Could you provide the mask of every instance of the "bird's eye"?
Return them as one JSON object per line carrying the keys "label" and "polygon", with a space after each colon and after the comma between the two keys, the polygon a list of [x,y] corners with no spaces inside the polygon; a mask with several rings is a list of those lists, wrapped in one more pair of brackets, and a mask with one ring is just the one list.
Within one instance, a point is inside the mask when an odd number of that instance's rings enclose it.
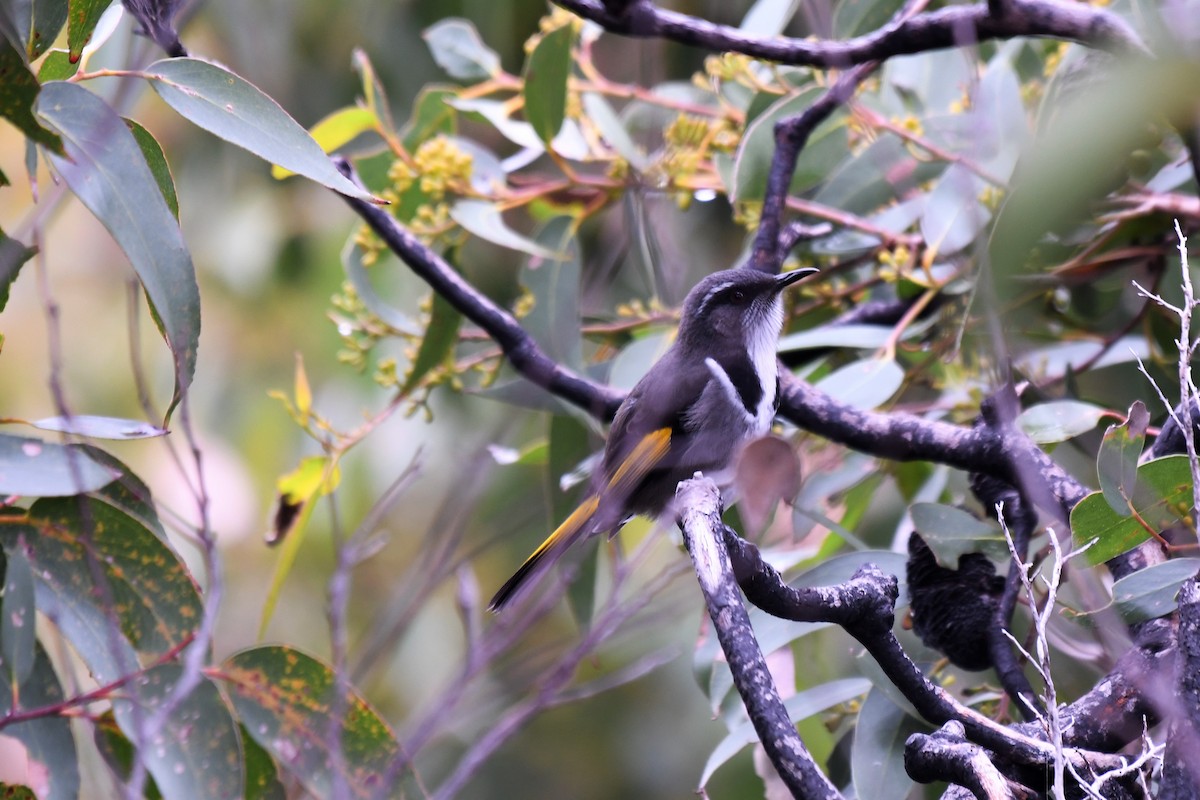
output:
{"label": "bird's eye", "polygon": [[731,293],[731,300],[735,303],[741,303],[745,301],[745,294],[743,290],[737,289]]}

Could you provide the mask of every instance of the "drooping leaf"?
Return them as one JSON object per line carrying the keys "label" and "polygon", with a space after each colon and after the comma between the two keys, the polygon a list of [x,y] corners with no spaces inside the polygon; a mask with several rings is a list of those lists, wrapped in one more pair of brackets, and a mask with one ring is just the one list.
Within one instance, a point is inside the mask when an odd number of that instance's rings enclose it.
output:
{"label": "drooping leaf", "polygon": [[[26,555],[34,572],[36,605],[57,626],[99,682],[107,683],[132,672],[188,641],[202,617],[202,608],[197,588],[179,557],[139,521],[101,500],[83,497],[38,499],[25,517],[0,518],[0,542],[9,550],[24,536]],[[103,575],[103,583],[97,583],[96,573]]]}
{"label": "drooping leaf", "polygon": [[894,704],[877,688],[873,688],[860,708],[855,728],[853,748],[851,752],[851,772],[855,789],[859,796],[876,800],[905,800],[912,788],[913,782],[904,769],[904,746],[908,737],[913,733],[927,730]]}
{"label": "drooping leaf", "polygon": [[[40,778],[42,791],[32,796],[40,800],[74,800],[80,796],[80,779],[76,749],[69,719],[65,716],[54,715],[13,723],[5,726],[0,736],[10,737],[24,746],[24,757],[28,760],[27,772]],[[35,644],[33,665],[28,677],[19,687],[20,709],[34,709],[52,706],[66,699],[53,666],[40,644]],[[0,680],[0,718],[15,708],[12,686],[5,680]]]}
{"label": "drooping leaf", "polygon": [[[161,726],[150,740],[136,750],[164,798],[202,798],[206,800],[233,800],[244,796],[245,777],[241,759],[238,728],[224,699],[213,683],[201,675],[199,681],[161,722]],[[167,663],[150,667],[129,684],[133,691],[114,695],[113,704],[115,720],[130,740],[137,743],[142,722],[156,714],[167,701],[171,700],[182,677],[183,668],[179,664]]]}
{"label": "drooping leaf", "polygon": [[[855,677],[836,680],[799,692],[785,701],[785,706],[792,721],[797,722],[864,694],[870,690],[872,684],[867,679]],[[747,721],[731,731],[714,749],[707,760],[699,782],[699,788],[703,789],[717,769],[747,747],[759,740],[751,722]]]}
{"label": "drooping leaf", "polygon": [[217,136],[285,169],[304,176],[340,193],[371,202],[375,199],[339,172],[328,156],[306,131],[271,98],[241,77],[213,63],[193,58],[172,58],[157,61],[145,70],[152,87],[166,103],[191,122]]}
{"label": "drooping leaf", "polygon": [[[379,129],[379,121],[371,109],[352,106],[334,111],[319,121],[311,128],[310,135],[325,153],[332,153],[366,132]],[[273,178],[282,179],[297,173],[276,164],[272,166],[271,173]]]}
{"label": "drooping leaf", "polygon": [[890,359],[866,358],[837,369],[817,383],[817,388],[838,400],[862,409],[871,410],[885,403],[902,386],[905,376],[903,369],[894,361]]}
{"label": "drooping leaf", "polygon": [[3,311],[9,299],[11,287],[22,267],[36,252],[35,248],[27,247],[17,240],[9,237],[0,229],[0,311]]}
{"label": "drooping leaf", "polygon": [[[233,705],[247,732],[314,796],[331,797],[336,768],[342,767],[341,776],[352,797],[386,797],[398,795],[400,786],[384,787],[378,782],[398,753],[398,744],[390,728],[353,688],[339,695],[338,683],[331,668],[301,651],[281,646],[264,646],[242,651],[227,659],[220,669]],[[334,758],[333,730],[340,741],[341,758]]]}
{"label": "drooping leaf", "polygon": [[31,426],[44,430],[64,432],[83,437],[117,440],[127,440],[157,437],[167,434],[166,430],[139,420],[93,415],[77,415],[69,417],[51,417],[31,422]]}
{"label": "drooping leaf", "polygon": [[54,151],[62,152],[62,142],[56,134],[42,126],[33,113],[33,107],[38,97],[41,87],[38,80],[26,65],[21,53],[5,40],[0,40],[0,117],[8,120],[28,138]]}
{"label": "drooping leaf", "polygon": [[150,132],[139,123],[126,117],[125,122],[137,142],[169,209],[177,221],[179,217],[179,210],[178,199],[171,170],[161,146]]}
{"label": "drooping leaf", "polygon": [[31,12],[30,26],[20,32],[24,35],[27,29],[29,38],[26,42],[26,51],[29,61],[34,61],[54,43],[67,19],[68,13],[67,3],[62,0],[32,0],[24,4]]}
{"label": "drooping leaf", "polygon": [[422,34],[436,63],[453,78],[465,81],[477,81],[491,77],[500,71],[500,57],[484,43],[474,25],[465,19],[447,18],[426,29]]}
{"label": "drooping leaf", "polygon": [[1043,403],[1026,409],[1017,417],[1016,425],[1039,444],[1059,442],[1072,438],[1093,429],[1104,416],[1108,415],[1108,411],[1092,404],[1074,400],[1063,400]]}
{"label": "drooping leaf", "polygon": [[120,476],[91,495],[94,499],[112,506],[148,530],[160,540],[170,546],[166,532],[158,515],[149,487],[122,462],[110,454],[94,446],[85,445],[80,448],[96,462]]}
{"label": "drooping leaf", "polygon": [[33,575],[29,561],[25,554],[23,542],[19,539],[15,547],[5,548],[3,554],[5,565],[3,595],[0,599],[0,663],[9,687],[17,688],[28,679],[34,666],[36,637],[35,618],[36,607]]}
{"label": "drooping leaf", "polygon": [[239,735],[244,755],[243,760],[245,772],[245,800],[287,800],[287,793],[280,779],[278,767],[268,752],[242,727]]}
{"label": "drooping leaf", "polygon": [[[447,104],[460,111],[476,115],[496,128],[505,138],[536,155],[546,147],[530,123],[511,118],[506,104],[499,101],[483,99],[459,99],[446,99]],[[582,160],[587,157],[589,151],[587,142],[577,124],[568,118],[550,144],[553,150],[564,157],[573,160]]]}
{"label": "drooping leaf", "polygon": [[1099,564],[1135,547],[1151,537],[1151,530],[1157,533],[1189,516],[1192,497],[1191,474],[1187,456],[1177,455],[1149,461],[1139,467],[1131,504],[1136,514],[1125,517],[1114,511],[1101,492],[1093,492],[1079,502],[1071,512],[1071,528],[1075,544],[1078,548],[1093,540],[1098,540],[1085,552],[1089,563]]}
{"label": "drooping leaf", "polygon": [[575,37],[573,26],[568,24],[544,35],[529,57],[525,72],[523,94],[525,102],[525,116],[543,142],[550,143],[561,130],[566,111],[567,87],[571,63],[571,48]]}
{"label": "drooping leaf", "polygon": [[1143,448],[1149,415],[1144,403],[1138,399],[1131,407],[1125,424],[1108,426],[1101,444],[1097,460],[1098,479],[1105,499],[1117,514],[1127,517],[1130,513],[1129,500],[1134,495],[1138,461]]}
{"label": "drooping leaf", "polygon": [[105,11],[111,4],[111,0],[70,0],[68,22],[68,41],[70,60],[73,64],[78,62],[83,49],[90,41],[97,24]]}
{"label": "drooping leaf", "polygon": [[272,530],[267,533],[267,544],[283,544],[260,617],[260,636],[265,632],[271,618],[284,582],[289,574],[304,538],[308,523],[317,499],[335,490],[340,480],[340,469],[326,456],[313,456],[301,460],[296,469],[277,480],[278,506]]}
{"label": "drooping leaf", "polygon": [[89,210],[104,224],[125,253],[143,285],[159,328],[175,357],[175,392],[168,411],[168,417],[190,384],[194,373],[200,325],[200,303],[193,265],[179,227],[138,144],[121,118],[102,100],[79,85],[57,82],[43,86],[36,112],[63,136],[68,158],[49,156],[57,171]]}
{"label": "drooping leaf", "polygon": [[363,97],[366,107],[373,115],[385,132],[394,134],[395,126],[388,100],[377,74],[365,51],[356,47],[352,54],[352,61],[354,68],[361,76]]}
{"label": "drooping leaf", "polygon": [[521,282],[533,297],[533,307],[523,319],[524,326],[544,350],[556,361],[574,369],[582,369],[582,342],[580,334],[581,318],[578,304],[582,267],[579,249],[575,239],[578,223],[573,217],[559,216],[548,221],[536,234],[535,243],[550,252],[560,254],[557,258],[531,256],[521,274]]}
{"label": "drooping leaf", "polygon": [[65,446],[36,439],[0,434],[0,494],[38,497],[71,495],[96,490],[115,479],[117,474],[101,466],[78,448]]}
{"label": "drooping leaf", "polygon": [[928,246],[942,256],[954,254],[971,244],[987,225],[992,214],[980,201],[979,197],[988,184],[960,164],[951,164],[945,171],[929,196],[921,220],[921,233]]}
{"label": "drooping leaf", "polygon": [[649,165],[649,161],[645,153],[636,145],[621,119],[613,110],[604,97],[596,93],[582,93],[582,103],[586,114],[609,145],[636,170],[640,172],[645,171]]}
{"label": "drooping leaf", "polygon": [[512,230],[505,222],[497,205],[488,201],[465,199],[455,202],[450,211],[450,216],[458,224],[472,234],[502,247],[546,258],[557,258],[558,254],[538,244],[532,240]]}

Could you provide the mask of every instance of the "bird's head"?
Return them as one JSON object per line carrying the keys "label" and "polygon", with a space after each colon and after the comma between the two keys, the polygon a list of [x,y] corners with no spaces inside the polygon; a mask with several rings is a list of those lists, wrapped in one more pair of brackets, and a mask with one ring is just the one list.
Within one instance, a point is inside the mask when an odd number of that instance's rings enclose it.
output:
{"label": "bird's head", "polygon": [[804,268],[776,275],[742,267],[711,274],[698,283],[685,298],[679,332],[679,341],[684,346],[711,346],[715,340],[735,342],[748,349],[755,340],[769,338],[773,341],[782,326],[782,291],[805,275],[818,271],[813,268]]}

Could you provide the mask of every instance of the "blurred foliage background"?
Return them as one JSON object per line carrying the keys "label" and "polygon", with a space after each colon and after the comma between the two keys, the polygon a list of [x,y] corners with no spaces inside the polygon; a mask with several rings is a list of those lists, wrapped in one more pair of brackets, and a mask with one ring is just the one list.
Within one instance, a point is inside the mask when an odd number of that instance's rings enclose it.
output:
{"label": "blurred foliage background", "polygon": [[[383,518],[387,544],[354,572],[349,619],[355,682],[402,737],[433,712],[440,733],[416,761],[420,779],[435,786],[462,752],[492,726],[532,673],[569,649],[582,633],[566,604],[534,628],[438,720],[435,708],[455,687],[466,644],[457,601],[463,592],[486,596],[561,517],[560,454],[546,453],[552,424],[569,424],[577,451],[600,446],[596,432],[476,394],[436,390],[425,407],[391,416],[344,460],[336,503],[321,502],[264,638],[331,656],[324,610],[337,533],[352,530],[411,463],[419,463],[417,479]],[[145,91],[129,114],[156,134],[170,161],[204,303],[198,367],[191,400],[226,577],[215,659],[259,641],[259,617],[279,554],[265,545],[280,477],[319,448],[298,429],[271,391],[291,392],[299,355],[321,414],[345,430],[386,406],[391,393],[346,360],[333,297],[343,292],[342,246],[359,222],[330,191],[297,178],[276,182],[262,162],[191,126]],[[704,629],[697,590],[685,573],[666,587],[645,613],[581,664],[576,679],[581,686],[650,659],[666,665],[609,691],[540,714],[486,762],[464,797],[680,797],[691,790],[725,728],[696,682],[712,652],[692,653]],[[448,82],[420,35],[430,24],[457,15],[472,21],[509,73],[518,74],[547,5],[536,0],[342,2],[212,0],[189,9],[183,35],[192,53],[220,61],[268,93],[306,127],[355,100],[363,85],[351,65],[356,48],[369,55],[398,122],[406,120],[422,86]],[[54,376],[75,413],[141,417],[131,361],[130,329],[158,397],[170,391],[171,362],[143,308],[124,257],[89,212],[68,201],[47,221],[40,256],[21,275],[1,319],[0,396],[7,417],[34,419],[52,414]],[[1042,376],[1034,399],[1081,398],[1118,413],[1147,391],[1128,356],[1077,376],[1074,370],[1111,331],[1134,331],[1145,355],[1171,357],[1167,322],[1142,312],[1128,277],[1161,276],[1173,259],[1162,213],[1082,224],[1031,260],[1048,271],[1006,295],[1001,327],[1024,374]],[[725,195],[681,196],[652,186],[629,193],[581,229],[578,244],[585,275],[579,304],[585,319],[609,318],[620,304],[642,300],[636,357],[645,364],[671,323],[650,301],[674,305],[700,275],[734,264],[747,239]],[[1025,41],[985,45],[978,54],[936,53],[896,61],[869,90],[895,107],[890,124],[958,143],[975,131],[959,128],[980,72],[1003,126],[984,165],[1008,179],[1055,70],[1078,58],[1079,47]],[[925,464],[883,465],[808,437],[802,443],[806,482],[800,505],[828,516],[801,521],[800,532],[837,520],[868,548],[903,550],[909,502],[960,501],[967,495],[963,475]],[[967,422],[990,384],[998,354],[987,325],[946,314],[898,357],[908,372],[898,407]],[[947,271],[971,272],[971,244],[1001,201],[966,179],[984,220],[966,233],[950,210],[941,234],[965,236],[957,261],[921,261],[903,242],[832,241],[802,254],[827,266],[869,253],[855,268],[883,275],[881,298],[938,289],[937,305],[969,302],[968,288],[946,279]],[[902,162],[916,171],[890,188],[940,178],[947,163],[893,139],[840,120],[809,192],[832,206],[867,215],[893,199],[830,170],[853,147],[860,156],[879,134],[879,173]],[[720,71],[700,51],[658,41],[602,36],[594,60],[608,79],[649,87]],[[864,671],[847,636],[828,629],[808,632],[775,663],[801,690]],[[188,520],[197,513],[163,441],[114,443],[110,449],[150,483],[157,499]],[[519,300],[527,256],[471,240],[455,258],[470,281],[506,304]],[[879,25],[896,3],[809,3],[786,28],[790,34],[849,35]],[[1172,190],[1192,180],[1178,141],[1158,127],[1124,174]],[[844,784],[851,706],[800,724],[806,743]],[[458,534],[475,575],[424,587],[411,571],[432,541]],[[1083,669],[1063,676],[1060,698],[1083,692],[1108,661],[1093,643],[1068,631],[1059,647]],[[798,328],[813,328],[871,294],[847,278],[830,299],[809,295]],[[746,751],[709,782],[713,797],[756,796],[763,790]],[[390,302],[415,317],[428,289],[405,269],[375,276]],[[158,57],[125,23],[90,68]],[[1094,441],[1084,436],[1054,454],[1087,483],[1094,484]],[[30,187],[18,183],[0,193],[0,227],[12,231],[29,211]],[[641,579],[686,561],[670,536],[657,536],[640,571]],[[709,20],[738,24],[749,5],[709,1],[672,4]],[[0,166],[10,177],[22,174],[24,139],[9,126],[0,126]],[[825,560],[842,543],[817,536],[795,548],[794,563]],[[669,118],[634,133],[648,152],[660,147]],[[1113,259],[1073,260],[1092,236]],[[649,526],[635,522],[620,537],[626,550],[637,548]],[[933,214],[895,226],[930,237]],[[815,381],[849,362],[835,357],[810,368]],[[487,125],[463,122],[470,135],[499,144]],[[404,357],[404,345],[385,341],[373,357]],[[930,202],[957,209],[966,194],[953,190]],[[928,663],[937,659],[909,637],[905,643]],[[59,192],[43,171],[37,192]],[[980,66],[994,58],[1010,66],[992,73]],[[49,303],[56,305],[62,326],[52,330]],[[182,555],[195,563],[194,548],[180,541]]]}

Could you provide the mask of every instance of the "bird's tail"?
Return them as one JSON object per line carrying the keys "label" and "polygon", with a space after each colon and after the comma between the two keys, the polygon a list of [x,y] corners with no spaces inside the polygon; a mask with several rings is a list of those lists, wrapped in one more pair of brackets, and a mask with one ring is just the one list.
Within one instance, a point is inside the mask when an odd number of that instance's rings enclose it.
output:
{"label": "bird's tail", "polygon": [[513,596],[548,554],[557,550],[564,550],[582,535],[589,530],[589,523],[597,510],[599,503],[599,496],[592,496],[582,503],[526,560],[495,594],[488,605],[489,610],[495,612],[500,610]]}
{"label": "bird's tail", "polygon": [[601,494],[589,497],[532,553],[516,572],[495,594],[488,605],[490,611],[497,612],[509,601],[547,556],[564,550],[580,538],[594,531],[593,520],[597,513],[602,499],[607,503],[616,502],[623,508],[626,500],[648,472],[662,461],[669,449],[671,429],[663,428],[651,432],[640,441],[615,471]]}

